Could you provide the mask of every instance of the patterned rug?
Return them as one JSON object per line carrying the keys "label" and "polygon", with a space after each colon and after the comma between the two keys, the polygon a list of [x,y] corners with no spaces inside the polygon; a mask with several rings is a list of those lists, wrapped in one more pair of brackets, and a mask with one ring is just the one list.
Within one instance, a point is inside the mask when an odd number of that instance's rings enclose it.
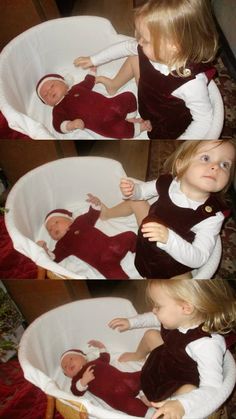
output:
{"label": "patterned rug", "polygon": [[215,65],[218,73],[215,81],[221,93],[223,100],[224,104],[225,116],[225,121],[222,133],[220,138],[236,138],[236,80],[231,77],[221,58],[219,57],[216,62]]}
{"label": "patterned rug", "polygon": [[[224,225],[221,234],[222,244],[223,248],[222,257],[219,267],[215,275],[215,278],[222,279],[232,279],[236,280],[236,256],[235,258],[236,250],[236,223],[235,219],[232,213]],[[175,150],[179,143],[179,141],[173,140],[150,140],[149,160],[147,174],[147,180],[152,180],[157,178],[163,171],[163,163],[170,154]],[[228,196],[230,204],[228,205],[232,206],[231,201],[231,195]]]}

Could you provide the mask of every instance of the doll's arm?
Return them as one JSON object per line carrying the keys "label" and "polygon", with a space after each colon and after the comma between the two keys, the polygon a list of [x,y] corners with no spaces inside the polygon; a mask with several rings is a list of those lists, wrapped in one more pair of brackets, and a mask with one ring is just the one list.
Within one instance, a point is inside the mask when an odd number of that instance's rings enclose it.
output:
{"label": "doll's arm", "polygon": [[47,248],[47,244],[44,240],[40,240],[36,242],[36,244],[43,248],[50,258],[53,260],[55,259],[55,256],[53,252],[49,250],[48,246]]}
{"label": "doll's arm", "polygon": [[81,129],[82,131],[85,127],[85,125],[83,121],[84,120],[77,118],[79,119],[77,119],[70,121],[63,121],[63,123],[61,125],[61,131],[64,133],[70,132],[75,130],[77,129]]}

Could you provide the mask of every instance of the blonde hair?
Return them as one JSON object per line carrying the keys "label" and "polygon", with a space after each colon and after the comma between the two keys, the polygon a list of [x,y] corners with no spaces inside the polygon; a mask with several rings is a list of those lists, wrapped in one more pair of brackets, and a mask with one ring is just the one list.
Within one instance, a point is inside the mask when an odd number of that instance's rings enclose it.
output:
{"label": "blonde hair", "polygon": [[216,332],[222,334],[235,330],[236,326],[236,295],[234,291],[226,280],[221,280],[213,279],[205,280],[183,279],[171,279],[167,280],[149,280],[147,288],[147,294],[151,299],[151,288],[156,285],[161,286],[166,291],[169,296],[177,301],[190,303],[194,308],[196,319],[201,319],[201,323],[203,323],[202,330],[211,333]]}
{"label": "blonde hair", "polygon": [[[164,171],[173,175],[173,177],[177,177],[177,179],[181,179],[189,167],[192,159],[196,154],[201,146],[202,146],[204,141],[210,144],[213,140],[184,140],[180,145],[167,159],[164,164]],[[229,180],[227,184],[223,190],[218,193],[218,194],[222,195],[226,192],[234,178],[235,170],[235,163],[236,158],[235,158],[232,165],[230,172]],[[235,157],[236,155],[236,139],[228,139],[226,140],[217,140],[212,143],[212,147],[217,147],[224,143],[228,142],[228,143],[232,144],[235,150]],[[181,169],[178,168],[178,164],[181,160]]]}
{"label": "blonde hair", "polygon": [[159,57],[161,40],[169,40],[177,47],[177,51],[167,64],[171,70],[174,66],[178,75],[184,77],[190,76],[191,72],[187,67],[188,63],[194,63],[209,62],[213,60],[216,54],[218,47],[218,36],[211,10],[210,0],[150,0],[135,11],[135,20],[140,18],[144,20],[150,32],[151,40],[153,47],[155,56]]}

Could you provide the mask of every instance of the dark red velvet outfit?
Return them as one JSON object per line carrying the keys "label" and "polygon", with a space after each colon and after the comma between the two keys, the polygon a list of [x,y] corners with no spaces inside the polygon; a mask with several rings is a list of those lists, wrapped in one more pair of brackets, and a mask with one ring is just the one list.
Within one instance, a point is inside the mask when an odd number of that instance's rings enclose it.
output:
{"label": "dark red velvet outfit", "polygon": [[139,113],[144,120],[150,120],[152,127],[152,131],[147,133],[150,139],[176,139],[183,133],[191,122],[192,118],[190,111],[186,106],[183,100],[172,95],[172,92],[182,85],[195,78],[197,74],[205,72],[209,81],[216,72],[210,64],[202,64],[186,65],[191,71],[191,76],[187,77],[181,77],[176,74],[164,75],[155,69],[147,57],[143,52],[139,45],[138,50],[140,73],[140,77],[138,87],[138,93]]}
{"label": "dark red velvet outfit", "polygon": [[83,81],[73,86],[64,97],[53,109],[53,125],[56,131],[62,132],[60,126],[63,121],[82,119],[85,125],[85,128],[89,129],[105,137],[121,139],[124,138],[134,138],[134,124],[125,120],[127,113],[135,112],[137,109],[137,104],[135,96],[130,92],[125,92],[113,97],[109,98],[99,93],[91,90],[93,89],[95,82],[95,77],[91,75],[87,75]]}
{"label": "dark red velvet outfit", "polygon": [[[155,203],[151,205],[148,216],[143,220],[142,224],[152,221],[156,221],[168,227],[188,242],[192,243],[196,234],[190,230],[191,228],[205,219],[214,215],[219,211],[226,211],[226,206],[221,202],[217,196],[212,194],[203,205],[200,205],[196,210],[189,208],[179,207],[173,203],[168,193],[169,187],[173,179],[171,175],[161,175],[156,183],[156,186],[159,197]],[[176,275],[182,274],[191,270],[189,266],[184,265],[178,262],[165,251],[157,247],[155,242],[151,242],[144,238],[140,226],[139,230],[136,249],[135,266],[142,277],[147,278],[152,278],[161,279],[170,278]],[[207,211],[210,206],[211,212]]]}
{"label": "dark red velvet outfit", "polygon": [[55,255],[55,261],[59,262],[71,255],[77,256],[79,258],[95,268],[107,279],[128,279],[127,275],[120,266],[120,262],[124,257],[128,251],[135,252],[136,241],[137,237],[135,233],[131,231],[124,232],[114,236],[108,236],[94,226],[101,212],[90,207],[88,212],[77,217],[66,234],[58,241],[53,252]]}
{"label": "dark red velvet outfit", "polygon": [[178,329],[172,330],[161,328],[161,334],[164,344],[156,348],[151,352],[144,365],[141,372],[141,388],[149,401],[159,401],[164,400],[172,395],[179,388],[185,384],[191,384],[199,387],[199,375],[196,362],[188,355],[185,349],[189,343],[206,336],[211,337],[209,333],[202,331],[200,326],[193,329],[189,329],[186,333],[181,333]]}
{"label": "dark red velvet outfit", "polygon": [[[148,409],[143,402],[136,397],[140,390],[140,371],[136,372],[123,372],[114,367],[109,364],[110,360],[109,354],[105,352],[100,354],[100,357],[86,364],[82,369],[72,380],[71,390],[73,394],[81,396],[88,390],[94,395],[102,399],[112,407],[115,409],[120,410],[130,415],[144,417]],[[82,377],[84,372],[90,365],[94,367],[94,371],[95,379],[88,384],[88,389],[82,392],[77,389],[76,384]]]}

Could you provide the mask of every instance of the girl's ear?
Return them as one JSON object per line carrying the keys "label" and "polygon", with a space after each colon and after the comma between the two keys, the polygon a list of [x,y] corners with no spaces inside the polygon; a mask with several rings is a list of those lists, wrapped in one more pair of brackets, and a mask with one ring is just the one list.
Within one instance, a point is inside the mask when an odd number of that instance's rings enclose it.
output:
{"label": "girl's ear", "polygon": [[191,315],[194,311],[194,306],[190,303],[186,301],[182,304],[183,313],[187,315]]}
{"label": "girl's ear", "polygon": [[175,166],[176,168],[176,174],[178,175],[182,167],[182,160],[181,159],[177,159],[176,162]]}

